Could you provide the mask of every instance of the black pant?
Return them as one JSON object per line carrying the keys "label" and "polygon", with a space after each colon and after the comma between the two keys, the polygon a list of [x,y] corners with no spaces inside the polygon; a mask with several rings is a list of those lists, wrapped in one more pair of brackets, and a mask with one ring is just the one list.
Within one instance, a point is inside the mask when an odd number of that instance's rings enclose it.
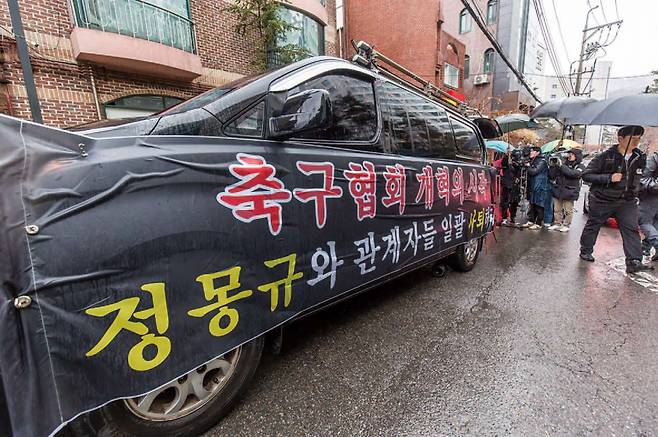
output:
{"label": "black pant", "polygon": [[582,233],[580,242],[581,246],[581,253],[586,254],[592,254],[600,228],[611,216],[617,220],[623,243],[623,248],[627,263],[633,260],[642,260],[641,238],[638,229],[638,207],[636,199],[623,199],[612,201],[601,200],[596,198],[594,194],[590,194],[589,199],[589,215],[587,223],[584,228]]}
{"label": "black pant", "polygon": [[501,206],[502,218],[504,219],[508,218],[508,211],[509,213],[509,219],[514,223],[516,216],[519,202],[518,193],[515,193],[512,188],[508,188],[503,186],[501,196]]}
{"label": "black pant", "polygon": [[544,207],[536,204],[531,204],[528,213],[528,219],[529,221],[542,226],[544,217],[545,211]]}

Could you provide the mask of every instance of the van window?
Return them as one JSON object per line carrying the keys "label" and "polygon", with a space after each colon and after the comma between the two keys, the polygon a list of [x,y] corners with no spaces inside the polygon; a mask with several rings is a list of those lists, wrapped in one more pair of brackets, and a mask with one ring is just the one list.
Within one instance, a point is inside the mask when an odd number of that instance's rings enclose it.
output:
{"label": "van window", "polygon": [[483,154],[481,146],[476,133],[472,128],[458,120],[451,117],[452,127],[453,127],[457,150],[458,157],[464,159],[473,160],[479,162],[481,162]]}
{"label": "van window", "polygon": [[300,138],[352,142],[359,141],[370,141],[375,138],[377,131],[377,115],[373,87],[370,82],[347,75],[333,74],[312,79],[289,91],[288,96],[312,89],[322,89],[329,92],[333,112],[334,122],[332,126],[326,129],[315,130],[300,134]]}
{"label": "van window", "polygon": [[456,155],[453,134],[447,112],[438,105],[390,82],[378,82],[376,85],[383,118],[384,128],[382,138],[386,152],[411,156],[441,159],[455,159]]}
{"label": "van window", "polygon": [[232,122],[227,125],[224,130],[226,135],[233,135],[255,137],[261,137],[263,130],[264,108],[264,102],[262,102],[257,105],[238,117]]}

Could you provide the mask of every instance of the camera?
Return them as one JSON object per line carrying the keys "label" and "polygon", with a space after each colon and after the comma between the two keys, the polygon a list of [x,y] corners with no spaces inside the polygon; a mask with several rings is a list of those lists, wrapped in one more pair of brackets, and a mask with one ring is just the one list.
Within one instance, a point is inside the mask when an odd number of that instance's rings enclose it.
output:
{"label": "camera", "polygon": [[523,166],[531,161],[530,154],[530,148],[522,148],[520,149],[516,149],[511,152],[511,159],[513,164],[519,166]]}
{"label": "camera", "polygon": [[567,160],[568,154],[569,153],[563,152],[558,152],[560,153],[555,153],[549,156],[548,159],[548,165],[552,167],[560,167],[565,160]]}

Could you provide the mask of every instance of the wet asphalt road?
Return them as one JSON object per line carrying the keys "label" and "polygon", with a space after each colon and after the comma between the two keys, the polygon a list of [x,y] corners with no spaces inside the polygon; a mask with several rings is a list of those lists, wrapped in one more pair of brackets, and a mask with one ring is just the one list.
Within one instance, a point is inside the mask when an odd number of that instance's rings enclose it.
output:
{"label": "wet asphalt road", "polygon": [[490,240],[474,271],[468,274],[450,273],[442,280],[420,271],[292,325],[285,333],[283,351],[278,357],[267,352],[252,384],[237,407],[206,436],[342,436],[517,435],[530,436],[585,435],[658,436],[658,294],[637,284],[605,263],[622,255],[620,236],[615,229],[604,229],[595,250],[596,264],[583,263],[578,260],[578,238],[584,222],[579,212],[570,234],[504,228],[497,230],[498,243]]}

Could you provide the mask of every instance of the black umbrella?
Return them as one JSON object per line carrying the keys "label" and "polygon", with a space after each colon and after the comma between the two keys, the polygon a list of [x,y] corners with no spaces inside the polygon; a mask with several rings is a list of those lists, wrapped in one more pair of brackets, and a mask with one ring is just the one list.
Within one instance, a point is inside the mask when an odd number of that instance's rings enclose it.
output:
{"label": "black umbrella", "polygon": [[625,125],[658,126],[658,94],[641,94],[637,95],[631,95],[606,99],[585,105],[578,113],[573,115],[569,120],[570,124],[602,125],[615,125],[620,126]]}
{"label": "black umbrella", "polygon": [[551,100],[544,103],[535,109],[530,116],[533,118],[553,118],[569,124],[579,124],[572,122],[571,118],[577,115],[587,106],[597,101],[595,99],[580,97],[567,97],[559,99]]}

